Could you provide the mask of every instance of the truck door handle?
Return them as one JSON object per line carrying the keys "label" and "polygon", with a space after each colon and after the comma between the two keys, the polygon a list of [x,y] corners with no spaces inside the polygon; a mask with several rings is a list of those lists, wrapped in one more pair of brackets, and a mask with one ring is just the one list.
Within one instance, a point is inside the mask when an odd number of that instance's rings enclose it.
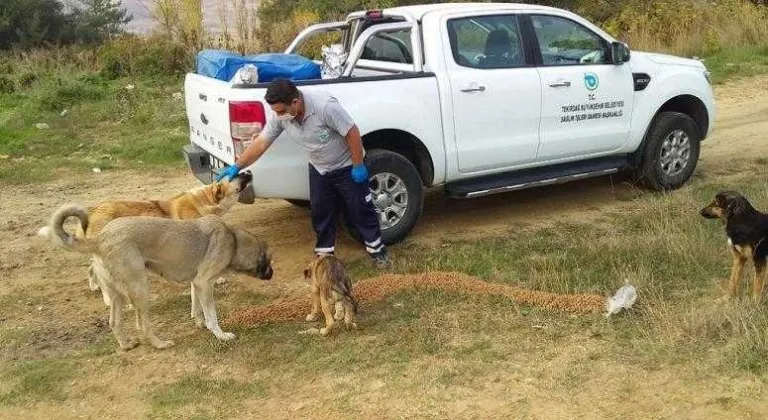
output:
{"label": "truck door handle", "polygon": [[471,85],[471,86],[459,88],[463,92],[482,92],[486,90],[485,86],[479,85]]}
{"label": "truck door handle", "polygon": [[551,87],[570,87],[571,83],[570,81],[560,80],[559,80],[555,82],[552,82],[548,85]]}

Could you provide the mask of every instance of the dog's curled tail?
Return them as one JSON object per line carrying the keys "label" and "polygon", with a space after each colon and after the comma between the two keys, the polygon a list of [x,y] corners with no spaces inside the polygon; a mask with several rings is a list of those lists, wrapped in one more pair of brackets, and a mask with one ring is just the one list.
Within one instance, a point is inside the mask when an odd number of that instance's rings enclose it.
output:
{"label": "dog's curled tail", "polygon": [[65,248],[80,252],[88,252],[92,251],[92,245],[71,235],[64,230],[63,223],[70,217],[78,217],[82,231],[86,231],[88,226],[89,220],[87,211],[84,207],[74,204],[69,204],[61,207],[53,214],[48,225],[42,228],[38,232],[38,236],[46,238],[50,240],[54,243]]}

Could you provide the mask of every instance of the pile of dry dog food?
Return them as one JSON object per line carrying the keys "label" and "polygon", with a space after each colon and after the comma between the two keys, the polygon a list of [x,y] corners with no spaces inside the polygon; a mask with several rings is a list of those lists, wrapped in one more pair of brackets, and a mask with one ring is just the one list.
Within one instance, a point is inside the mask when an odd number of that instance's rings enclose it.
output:
{"label": "pile of dry dog food", "polygon": [[[402,275],[386,274],[354,283],[353,294],[361,305],[382,300],[392,295],[405,290],[436,289],[452,292],[504,296],[518,303],[574,313],[595,313],[604,309],[604,297],[594,294],[560,294],[528,290],[508,285],[489,283],[474,277],[459,273],[447,272],[431,272],[422,274]],[[230,324],[253,326],[270,323],[296,321],[302,321],[311,309],[309,296],[286,299],[259,307],[245,308],[232,313],[223,323]]]}

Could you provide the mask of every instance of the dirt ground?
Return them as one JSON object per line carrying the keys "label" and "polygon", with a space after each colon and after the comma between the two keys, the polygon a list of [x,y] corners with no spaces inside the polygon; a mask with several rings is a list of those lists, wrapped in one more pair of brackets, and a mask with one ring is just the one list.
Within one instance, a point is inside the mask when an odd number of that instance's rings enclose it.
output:
{"label": "dirt ground", "polygon": [[[198,181],[185,171],[153,173],[103,171],[76,178],[63,178],[41,185],[3,186],[0,195],[0,230],[4,239],[0,244],[0,300],[19,308],[17,318],[0,319],[0,326],[32,329],[30,350],[42,355],[69,347],[82,345],[110,336],[100,295],[88,291],[85,272],[89,262],[87,256],[65,253],[41,241],[34,234],[58,205],[74,202],[88,204],[107,199],[167,196],[198,185]],[[422,218],[408,240],[433,244],[446,238],[475,238],[502,233],[519,226],[534,226],[564,219],[585,218],[617,205],[640,193],[615,178],[605,177],[580,182],[465,201],[450,201],[438,191],[429,193]],[[730,83],[716,88],[718,111],[715,134],[702,145],[701,159],[695,177],[711,178],[740,170],[732,163],[768,157],[768,77],[758,77]],[[301,277],[301,269],[311,256],[314,239],[307,211],[280,200],[259,200],[251,206],[239,205],[224,218],[267,238],[274,253],[275,278],[270,284],[236,282],[238,286],[274,297],[295,295],[307,291]],[[130,418],[132,399],[120,397],[133,381],[161,377],[164,370],[175,372],[189,370],[182,357],[174,359],[171,354],[140,350],[131,359],[131,369],[120,370],[90,383],[88,389],[99,389],[99,395],[91,395],[84,389],[80,405],[63,414],[54,405],[38,404],[31,412],[13,408],[4,415],[38,418],[52,412],[67,418],[108,416]],[[571,398],[552,403],[532,383],[510,392],[499,384],[491,386],[478,404],[487,404],[491,413],[500,414],[495,398],[505,395],[509,398],[528,401],[529,413],[535,418],[564,418],[571,415],[590,413],[589,401],[577,401]],[[662,398],[658,386],[680,385],[679,379],[658,371],[637,383],[636,401],[640,404],[658,404]],[[360,258],[364,252],[342,234],[338,245],[342,257]],[[288,416],[293,408],[262,400],[262,407],[251,407],[265,415],[272,408],[275,417]],[[708,401],[706,391],[688,396],[679,388],[676,400],[695,411],[694,403]],[[169,293],[185,293],[184,289],[153,281],[153,296]],[[763,386],[757,383],[735,384],[747,395],[755,395]],[[0,359],[11,360],[18,358],[16,351],[0,348]],[[587,350],[574,341],[573,353],[563,358],[574,358]],[[107,408],[101,400],[105,394],[110,398]],[[398,247],[393,247],[393,257],[398,258]],[[461,404],[457,398],[456,409],[462,411]],[[607,382],[594,387],[611,386]],[[582,408],[573,411],[573,403]],[[197,333],[193,328],[187,334]]]}

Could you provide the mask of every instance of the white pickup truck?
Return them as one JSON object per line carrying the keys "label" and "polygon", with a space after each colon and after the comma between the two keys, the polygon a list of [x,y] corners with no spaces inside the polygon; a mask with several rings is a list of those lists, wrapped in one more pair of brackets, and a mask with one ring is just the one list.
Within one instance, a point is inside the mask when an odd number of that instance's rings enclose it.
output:
{"label": "white pickup truck", "polygon": [[[561,9],[532,5],[492,3],[456,3],[404,7],[351,13],[345,21],[314,25],[301,32],[285,52],[292,53],[313,35],[340,30],[345,51],[349,53],[340,78],[296,82],[301,91],[325,90],[337,97],[357,123],[363,137],[371,183],[385,241],[390,244],[405,238],[422,213],[424,189],[442,187],[451,198],[469,198],[627,171],[653,189],[672,190],[689,180],[699,159],[700,142],[712,132],[715,115],[714,101],[708,72],[700,61],[653,53],[635,52],[580,16]],[[206,184],[215,170],[233,162],[254,133],[259,131],[273,112],[264,102],[266,84],[237,85],[196,74],[186,75],[185,94],[191,141],[183,150],[191,171]],[[308,157],[292,141],[279,139],[252,167],[254,196],[285,199],[299,206],[308,202]]]}

